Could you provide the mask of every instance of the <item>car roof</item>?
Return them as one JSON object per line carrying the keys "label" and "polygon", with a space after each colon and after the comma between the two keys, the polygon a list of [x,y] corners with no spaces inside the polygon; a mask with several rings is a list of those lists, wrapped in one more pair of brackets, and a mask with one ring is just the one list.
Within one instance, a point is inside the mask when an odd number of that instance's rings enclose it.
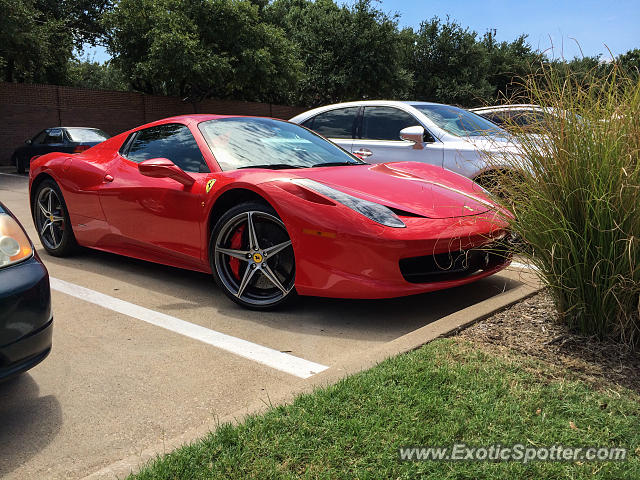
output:
{"label": "car roof", "polygon": [[543,107],[533,104],[512,104],[510,105],[502,105],[483,107],[473,108],[469,110],[475,113],[482,112],[490,112],[510,110],[522,110],[526,109],[537,110],[542,110]]}
{"label": "car roof", "polygon": [[413,101],[405,100],[401,101],[397,100],[359,100],[357,101],[345,102],[326,105],[307,110],[291,118],[290,121],[300,122],[312,117],[320,113],[340,108],[366,106],[399,106],[414,107],[420,105],[447,105],[439,103],[422,101]]}
{"label": "car roof", "polygon": [[388,100],[381,99],[377,100],[361,100],[324,105],[316,108],[313,110],[317,109],[332,108],[346,106],[361,106],[381,104],[398,105],[445,105],[443,104],[434,102],[418,101],[411,101],[405,100],[401,101],[397,100]]}
{"label": "car roof", "polygon": [[133,130],[138,130],[149,127],[171,123],[197,124],[205,121],[226,118],[268,118],[266,117],[257,117],[237,115],[228,115],[206,114],[188,114],[186,115],[181,115],[164,118],[135,127]]}
{"label": "car roof", "polygon": [[81,127],[77,126],[69,127],[61,126],[63,127],[50,127],[53,128],[72,129],[78,129],[95,130],[100,130],[100,128],[96,127]]}
{"label": "car roof", "polygon": [[44,130],[59,129],[78,129],[95,130],[99,130],[101,129],[97,127],[93,127],[73,126],[51,126],[53,127],[49,127],[42,129]]}

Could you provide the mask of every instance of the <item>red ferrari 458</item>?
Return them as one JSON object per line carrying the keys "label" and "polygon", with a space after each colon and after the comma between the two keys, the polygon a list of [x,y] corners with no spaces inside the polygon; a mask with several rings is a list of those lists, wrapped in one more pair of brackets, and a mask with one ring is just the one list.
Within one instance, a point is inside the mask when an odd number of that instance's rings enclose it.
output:
{"label": "red ferrari 458", "polygon": [[295,294],[347,298],[386,298],[427,292],[469,283],[505,268],[510,258],[506,247],[507,225],[501,212],[477,185],[464,177],[435,166],[409,162],[369,165],[301,126],[274,119],[230,116],[192,115],[164,119],[134,129],[111,138],[80,154],[51,153],[35,159],[30,170],[30,195],[33,218],[43,246],[51,255],[66,256],[78,245],[211,274],[229,298],[248,308],[265,309],[279,305]]}

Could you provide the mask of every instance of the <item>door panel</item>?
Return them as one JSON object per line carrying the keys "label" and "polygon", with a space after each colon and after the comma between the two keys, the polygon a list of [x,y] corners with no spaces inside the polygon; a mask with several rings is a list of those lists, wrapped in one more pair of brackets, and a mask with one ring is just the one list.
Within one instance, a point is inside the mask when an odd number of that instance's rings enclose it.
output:
{"label": "door panel", "polygon": [[443,162],[443,144],[437,141],[433,142],[423,142],[421,149],[415,148],[413,143],[400,139],[400,130],[410,126],[422,125],[414,116],[398,108],[382,106],[368,106],[364,108],[361,126],[358,133],[360,138],[354,139],[351,152],[360,156],[369,163],[379,163],[403,161],[416,161],[441,166]]}
{"label": "door panel", "polygon": [[[386,141],[374,140],[354,139],[351,152],[362,158],[365,162],[375,164],[390,162],[413,161],[432,164],[438,166],[443,166],[444,153],[443,144],[437,141],[429,143],[423,142],[423,149],[414,149],[414,145],[410,142],[404,141]],[[359,153],[364,150],[365,156],[359,155]]]}
{"label": "door panel", "polygon": [[196,178],[196,183],[188,188],[172,179],[146,177],[139,172],[137,164],[121,157],[108,172],[113,180],[105,182],[100,190],[100,200],[112,233],[118,238],[117,243],[126,248],[149,248],[147,254],[153,256],[172,255],[187,261],[199,261],[202,257],[201,233],[200,226],[202,219],[203,182],[207,174],[190,174]]}
{"label": "door panel", "polygon": [[[166,124],[137,131],[131,141],[125,142],[126,150],[116,155],[116,159],[104,173],[108,176],[100,189],[100,200],[112,233],[112,244],[109,249],[114,250],[123,249],[123,253],[174,265],[201,270],[206,246],[202,244],[201,228],[204,228],[205,210],[201,205],[204,199],[206,182],[211,175],[193,135],[187,126],[180,124]],[[154,178],[142,175],[138,168],[138,163],[153,158],[167,158],[194,178],[195,183],[189,187],[169,178]]]}

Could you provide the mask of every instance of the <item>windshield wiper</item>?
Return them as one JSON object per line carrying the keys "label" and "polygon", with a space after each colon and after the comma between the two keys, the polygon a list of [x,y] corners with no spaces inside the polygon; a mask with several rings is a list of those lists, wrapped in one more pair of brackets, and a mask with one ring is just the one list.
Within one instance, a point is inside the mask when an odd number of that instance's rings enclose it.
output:
{"label": "windshield wiper", "polygon": [[264,164],[248,165],[237,168],[240,169],[253,168],[272,169],[276,170],[285,169],[291,169],[308,168],[300,165],[294,165],[282,163],[276,163],[274,164]]}
{"label": "windshield wiper", "polygon": [[313,168],[318,167],[339,166],[360,165],[362,165],[366,163],[364,162],[360,163],[343,161],[341,162],[331,162],[316,164],[312,166]]}

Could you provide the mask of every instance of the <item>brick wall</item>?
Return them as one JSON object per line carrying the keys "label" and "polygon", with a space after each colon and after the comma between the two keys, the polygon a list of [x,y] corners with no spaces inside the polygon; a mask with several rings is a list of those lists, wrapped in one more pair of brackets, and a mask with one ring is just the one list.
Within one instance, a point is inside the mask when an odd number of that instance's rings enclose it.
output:
{"label": "brick wall", "polygon": [[305,110],[304,108],[251,102],[216,100],[210,99],[200,102],[195,105],[183,102],[180,98],[144,95],[138,93],[92,90],[50,85],[0,83],[0,165],[7,165],[15,148],[44,128],[59,126],[82,126],[99,128],[113,135],[145,123],[174,115],[194,113],[229,114],[266,116],[287,119]]}

